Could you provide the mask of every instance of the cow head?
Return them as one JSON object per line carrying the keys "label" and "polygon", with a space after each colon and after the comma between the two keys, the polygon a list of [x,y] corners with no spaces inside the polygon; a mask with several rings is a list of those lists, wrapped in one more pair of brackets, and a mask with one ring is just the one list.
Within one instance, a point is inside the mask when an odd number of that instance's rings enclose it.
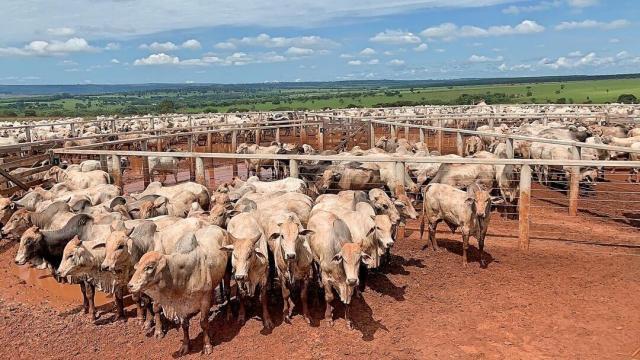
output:
{"label": "cow head", "polygon": [[100,267],[102,271],[108,271],[116,273],[121,272],[132,260],[129,249],[132,247],[132,241],[129,237],[134,229],[126,229],[123,222],[118,222],[112,226],[111,231],[105,245],[105,257]]}
{"label": "cow head", "polygon": [[[18,205],[9,198],[4,198],[0,198],[0,228],[2,228],[9,220],[16,211],[18,209]],[[1,233],[4,235],[4,232]]]}
{"label": "cow head", "polygon": [[279,246],[284,258],[287,262],[296,260],[297,256],[297,247],[299,242],[304,240],[304,236],[313,234],[313,230],[303,230],[299,221],[295,215],[290,214],[277,224],[277,232],[272,233],[269,239],[275,242],[276,246]]}
{"label": "cow head", "polygon": [[324,193],[330,188],[333,183],[340,181],[342,175],[338,172],[332,169],[327,169],[323,172],[321,177],[316,184],[316,188],[317,188],[319,192]]}
{"label": "cow head", "polygon": [[471,206],[477,216],[481,218],[486,218],[490,214],[491,208],[492,199],[488,191],[484,190],[479,184],[473,184],[468,187],[467,192],[467,198],[466,202]]}
{"label": "cow head", "polygon": [[146,219],[158,216],[162,214],[166,214],[167,212],[166,208],[168,201],[168,199],[164,197],[159,197],[152,201],[150,200],[141,202],[139,207],[140,219]]}
{"label": "cow head", "polygon": [[145,253],[134,267],[135,271],[131,279],[128,284],[129,291],[133,293],[137,293],[142,291],[159,282],[163,279],[163,273],[167,266],[166,256],[156,251],[150,251],[152,252]]}
{"label": "cow head", "polygon": [[38,227],[33,226],[25,231],[21,237],[19,247],[15,259],[15,263],[18,265],[24,265],[33,258],[39,253],[40,253],[43,247],[43,243],[44,239]]}
{"label": "cow head", "polygon": [[392,231],[392,223],[387,215],[376,215],[374,218],[375,226],[373,230],[374,234],[374,237],[380,244],[384,249],[389,249],[394,245],[394,241],[391,235]]}
{"label": "cow head", "polygon": [[247,143],[242,143],[240,144],[239,144],[236,150],[236,153],[239,154],[245,154],[248,152],[249,146]]}
{"label": "cow head", "polygon": [[92,252],[95,251],[100,250],[104,251],[105,243],[101,242],[92,245],[91,249],[87,248],[79,239],[76,235],[64,248],[62,260],[56,272],[59,277],[75,276],[83,274],[92,269],[94,265],[92,260],[93,256]]}
{"label": "cow head", "polygon": [[216,203],[212,207],[209,213],[209,221],[214,225],[222,227],[226,227],[226,222],[231,218],[240,212],[234,209],[232,204],[230,203]]}
{"label": "cow head", "polygon": [[251,238],[246,238],[238,239],[229,234],[230,239],[232,244],[221,247],[221,250],[231,253],[231,261],[234,277],[236,281],[241,282],[247,281],[249,277],[249,271],[252,267],[255,261],[267,262],[267,254],[264,254],[258,247],[258,243],[262,235],[259,234]]}
{"label": "cow head", "polygon": [[400,214],[396,206],[395,202],[392,202],[385,192],[380,189],[374,189],[369,191],[369,195],[370,203],[374,209],[378,214],[384,214],[388,216],[393,224],[397,224],[400,220]]}
{"label": "cow head", "polygon": [[359,284],[359,269],[361,263],[369,264],[372,260],[371,257],[362,251],[360,245],[355,243],[344,243],[342,246],[340,251],[332,257],[332,262],[337,265],[342,267],[345,274],[345,283],[346,287],[339,286],[340,290],[340,297],[345,304],[349,304],[351,300],[351,296],[355,287]]}
{"label": "cow head", "polygon": [[413,205],[411,198],[408,197],[402,186],[397,186],[395,191],[396,197],[394,201],[394,205],[396,206],[399,211],[400,215],[404,218],[417,219],[418,214]]}
{"label": "cow head", "polygon": [[1,231],[3,236],[12,235],[16,237],[26,231],[31,225],[31,212],[25,209],[18,209],[12,214],[3,227]]}

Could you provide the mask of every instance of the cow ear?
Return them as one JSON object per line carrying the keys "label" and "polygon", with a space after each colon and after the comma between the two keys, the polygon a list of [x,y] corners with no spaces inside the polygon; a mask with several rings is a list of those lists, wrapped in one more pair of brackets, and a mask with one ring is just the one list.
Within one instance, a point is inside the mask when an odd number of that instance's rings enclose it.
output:
{"label": "cow ear", "polygon": [[226,212],[226,215],[230,218],[234,217],[235,216],[236,216],[241,213],[240,211],[236,210],[230,210]]}
{"label": "cow ear", "polygon": [[367,254],[363,252],[361,254],[361,259],[363,263],[367,265],[371,265],[373,261],[373,259]]}
{"label": "cow ear", "polygon": [[499,196],[491,196],[491,203],[495,205],[500,205],[505,203],[505,199]]}
{"label": "cow ear", "polygon": [[315,234],[315,230],[305,229],[299,232],[299,234],[303,236],[306,236]]}
{"label": "cow ear", "polygon": [[269,240],[275,240],[281,236],[281,234],[279,233],[273,233],[269,236]]}
{"label": "cow ear", "polygon": [[372,236],[376,229],[375,225],[374,227],[371,228],[368,232],[366,236],[367,237],[368,237]]}
{"label": "cow ear", "polygon": [[266,259],[265,253],[264,255],[261,250],[257,249],[254,250],[256,255],[263,260],[267,260]]}
{"label": "cow ear", "polygon": [[234,248],[234,245],[230,244],[232,245],[226,245],[222,247],[220,247],[221,252],[222,251],[225,251],[229,253],[233,252]]}
{"label": "cow ear", "polygon": [[102,248],[105,248],[106,247],[106,243],[104,242],[100,242],[102,243],[98,243],[94,245],[91,249],[94,250]]}
{"label": "cow ear", "polygon": [[468,197],[465,199],[465,203],[470,206],[476,203],[474,202],[476,201],[474,197]]}
{"label": "cow ear", "polygon": [[336,264],[339,264],[342,260],[343,259],[342,254],[343,253],[339,252],[332,258],[332,262]]}
{"label": "cow ear", "polygon": [[335,181],[339,181],[341,179],[342,175],[341,173],[335,173],[334,172],[333,177]]}
{"label": "cow ear", "polygon": [[394,205],[398,206],[396,207],[404,208],[405,206],[405,205],[402,201],[398,200],[394,200]]}
{"label": "cow ear", "polygon": [[18,206],[16,203],[11,203],[9,207],[12,210],[16,210]]}

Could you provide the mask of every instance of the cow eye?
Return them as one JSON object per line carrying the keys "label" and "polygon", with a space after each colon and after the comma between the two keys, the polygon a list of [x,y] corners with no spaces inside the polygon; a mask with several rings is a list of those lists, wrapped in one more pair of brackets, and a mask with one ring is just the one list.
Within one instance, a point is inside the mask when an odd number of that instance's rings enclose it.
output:
{"label": "cow eye", "polygon": [[387,204],[384,204],[382,205],[383,209],[386,209],[384,210],[388,209],[388,205]]}
{"label": "cow eye", "polygon": [[152,266],[147,266],[145,269],[146,272],[150,272],[153,271],[154,267]]}
{"label": "cow eye", "polygon": [[124,250],[124,244],[122,244],[118,246],[117,250]]}

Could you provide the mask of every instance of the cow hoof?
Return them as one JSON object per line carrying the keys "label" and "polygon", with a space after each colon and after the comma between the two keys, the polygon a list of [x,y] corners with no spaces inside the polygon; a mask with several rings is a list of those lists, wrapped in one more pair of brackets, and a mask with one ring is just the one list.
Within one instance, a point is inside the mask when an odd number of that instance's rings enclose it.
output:
{"label": "cow hoof", "polygon": [[286,315],[284,316],[284,320],[287,324],[291,324],[291,320],[292,320],[290,315]]}
{"label": "cow hoof", "polygon": [[307,322],[308,325],[311,325],[311,318],[307,315],[304,316],[306,322]]}
{"label": "cow hoof", "polygon": [[190,349],[188,344],[185,344],[181,346],[181,347],[178,351],[178,355],[180,356],[184,356],[189,354]]}
{"label": "cow hoof", "polygon": [[206,355],[208,355],[212,354],[212,346],[210,345],[205,345],[203,349],[203,353]]}
{"label": "cow hoof", "polygon": [[245,316],[243,315],[239,315],[237,321],[240,326],[241,324],[241,326],[245,324]]}
{"label": "cow hoof", "polygon": [[144,318],[145,317],[136,317],[135,322],[138,324],[143,326],[143,329],[146,324],[146,322]]}
{"label": "cow hoof", "polygon": [[326,320],[327,324],[332,327],[333,327],[334,323],[334,322],[331,318],[330,320]]}
{"label": "cow hoof", "polygon": [[272,330],[274,326],[272,321],[270,320],[272,319],[265,319],[263,323],[265,329]]}
{"label": "cow hoof", "polygon": [[161,331],[158,331],[154,332],[154,338],[158,339],[162,339],[164,337],[164,333]]}
{"label": "cow hoof", "polygon": [[347,321],[347,329],[349,330],[353,330],[354,328],[353,329],[353,325],[352,321]]}

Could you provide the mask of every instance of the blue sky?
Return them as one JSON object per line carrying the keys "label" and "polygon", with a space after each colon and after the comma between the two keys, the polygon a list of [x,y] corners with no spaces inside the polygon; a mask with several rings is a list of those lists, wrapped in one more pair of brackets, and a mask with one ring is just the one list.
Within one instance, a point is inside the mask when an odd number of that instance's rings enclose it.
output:
{"label": "blue sky", "polygon": [[640,72],[639,24],[640,0],[537,0],[531,1],[497,0],[326,0],[313,2],[298,0],[180,0],[3,0],[0,16],[0,84],[98,84],[162,82],[183,83],[235,83],[283,81],[326,81],[360,79],[433,79],[581,74],[606,74]]}

